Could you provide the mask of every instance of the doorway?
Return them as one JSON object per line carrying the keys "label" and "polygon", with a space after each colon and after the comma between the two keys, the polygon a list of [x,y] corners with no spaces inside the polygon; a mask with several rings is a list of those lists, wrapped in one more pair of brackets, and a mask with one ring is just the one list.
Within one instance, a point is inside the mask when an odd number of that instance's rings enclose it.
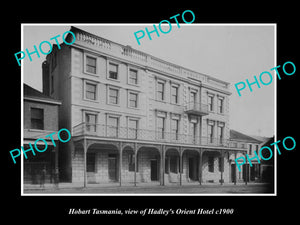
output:
{"label": "doorway", "polygon": [[250,179],[249,174],[249,168],[250,170],[249,164],[244,164],[242,168],[242,170],[243,180],[249,182]]}
{"label": "doorway", "polygon": [[255,164],[251,167],[250,168],[250,181],[255,181],[255,168],[257,164]]}
{"label": "doorway", "polygon": [[197,167],[196,158],[190,157],[188,160],[189,168],[188,166],[189,170],[189,174],[188,174],[190,179],[193,181],[196,181],[197,179]]}
{"label": "doorway", "polygon": [[236,164],[231,164],[231,180],[233,183],[236,182]]}
{"label": "doorway", "polygon": [[157,159],[153,159],[151,160],[150,161],[150,175],[151,181],[158,181],[158,161]]}
{"label": "doorway", "polygon": [[108,157],[108,172],[109,180],[112,181],[117,181],[117,155],[115,154],[109,154]]}

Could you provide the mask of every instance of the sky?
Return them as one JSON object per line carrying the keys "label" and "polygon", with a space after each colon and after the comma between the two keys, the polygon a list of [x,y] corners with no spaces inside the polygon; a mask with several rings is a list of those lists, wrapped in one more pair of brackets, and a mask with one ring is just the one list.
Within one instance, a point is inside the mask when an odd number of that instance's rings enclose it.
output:
{"label": "sky", "polygon": [[[50,40],[53,36],[61,35],[70,29],[71,25],[79,28],[99,36],[124,45],[129,45],[133,48],[170,62],[204,74],[206,74],[230,83],[229,118],[230,122],[229,126],[230,128],[249,135],[274,136],[274,116],[275,106],[274,102],[275,94],[276,74],[269,70],[276,66],[275,38],[276,34],[275,26],[270,24],[181,24],[179,29],[176,24],[173,24],[171,31],[166,34],[160,33],[159,37],[153,32],[151,41],[147,36],[140,40],[140,46],[136,40],[133,33],[146,28],[147,26],[149,31],[153,30],[153,24],[129,24],[125,25],[107,24],[88,25],[78,24],[39,24],[35,25],[31,24],[27,24],[23,25],[23,40],[21,52],[27,48],[29,52],[34,50],[33,45],[39,46],[42,41],[48,41],[54,44],[56,40]],[[27,56],[22,62],[23,82],[41,91],[42,91],[42,64],[46,56],[40,53],[40,59],[36,54],[32,55],[31,63]],[[250,92],[248,87],[241,92],[241,96],[238,95],[234,85],[239,82],[254,81],[254,76],[258,77],[264,71],[269,71],[273,76],[273,82],[269,85],[261,85],[261,89],[254,85],[252,87],[254,92]],[[46,44],[42,46],[45,53],[50,48]],[[267,82],[269,78],[263,76],[263,80]],[[61,36],[57,39],[62,43]],[[168,30],[168,27],[163,27],[163,30]]]}

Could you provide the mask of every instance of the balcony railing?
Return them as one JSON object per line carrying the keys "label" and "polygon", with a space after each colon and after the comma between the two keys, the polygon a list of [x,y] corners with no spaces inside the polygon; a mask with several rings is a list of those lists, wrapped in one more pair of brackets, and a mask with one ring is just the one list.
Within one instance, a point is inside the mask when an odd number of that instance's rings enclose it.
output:
{"label": "balcony railing", "polygon": [[208,106],[209,105],[200,103],[194,102],[190,102],[185,105],[185,112],[189,114],[200,115],[202,116],[207,115],[209,114],[208,110]]}
{"label": "balcony railing", "polygon": [[99,137],[105,137],[115,139],[122,139],[135,140],[146,141],[161,142],[175,144],[201,145],[206,146],[214,146],[233,147],[230,143],[228,139],[223,139],[197,136],[185,134],[166,132],[161,132],[153,130],[142,129],[138,129],[123,127],[118,127],[99,124],[81,123],[73,127],[73,137],[84,135]]}

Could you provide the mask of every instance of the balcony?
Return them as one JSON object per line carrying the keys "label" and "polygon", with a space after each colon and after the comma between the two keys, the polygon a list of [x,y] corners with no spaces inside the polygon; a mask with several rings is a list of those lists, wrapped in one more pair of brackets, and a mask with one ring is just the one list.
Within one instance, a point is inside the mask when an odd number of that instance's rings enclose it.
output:
{"label": "balcony", "polygon": [[208,105],[206,104],[198,103],[194,102],[190,102],[186,104],[184,109],[185,113],[190,114],[201,116],[204,116],[209,114],[208,109]]}
{"label": "balcony", "polygon": [[222,139],[207,137],[196,136],[185,134],[165,132],[161,132],[153,130],[141,129],[136,129],[124,127],[117,127],[104,125],[100,124],[95,124],[81,123],[73,127],[72,137],[75,137],[84,135],[89,136],[112,139],[120,140],[134,140],[152,142],[156,143],[158,142],[162,143],[179,144],[189,145],[196,146],[204,146],[225,147],[238,148],[232,146],[228,139]]}

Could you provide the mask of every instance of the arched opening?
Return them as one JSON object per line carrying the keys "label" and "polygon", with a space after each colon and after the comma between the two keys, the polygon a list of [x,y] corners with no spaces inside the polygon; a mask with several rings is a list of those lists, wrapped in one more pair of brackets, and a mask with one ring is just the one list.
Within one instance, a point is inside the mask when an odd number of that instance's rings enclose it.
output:
{"label": "arched opening", "polygon": [[191,149],[187,149],[183,151],[182,156],[182,172],[183,182],[186,182],[191,183],[199,181],[199,152],[196,150]]}
{"label": "arched opening", "polygon": [[165,155],[165,162],[164,167],[165,165],[164,175],[164,179],[166,184],[172,184],[180,182],[180,154],[178,150],[176,149],[170,148],[166,150]]}
{"label": "arched opening", "polygon": [[121,177],[122,183],[134,183],[135,162],[135,153],[133,149],[129,146],[127,146],[123,149],[122,154],[122,164]]}
{"label": "arched opening", "polygon": [[161,157],[159,150],[157,148],[153,147],[140,147],[142,148],[138,149],[137,156],[137,182],[146,183],[156,182],[160,181],[161,175],[160,177]]}
{"label": "arched opening", "polygon": [[223,160],[219,151],[204,151],[202,155],[202,164],[203,164],[202,168],[203,172],[202,179],[204,183],[219,183],[224,182],[224,178],[222,177],[221,179],[221,173],[224,172],[223,164]]}
{"label": "arched opening", "polygon": [[113,183],[119,181],[119,164],[120,156],[118,148],[115,145],[102,143],[94,143],[89,146],[88,147],[86,155],[86,163],[87,183]]}

